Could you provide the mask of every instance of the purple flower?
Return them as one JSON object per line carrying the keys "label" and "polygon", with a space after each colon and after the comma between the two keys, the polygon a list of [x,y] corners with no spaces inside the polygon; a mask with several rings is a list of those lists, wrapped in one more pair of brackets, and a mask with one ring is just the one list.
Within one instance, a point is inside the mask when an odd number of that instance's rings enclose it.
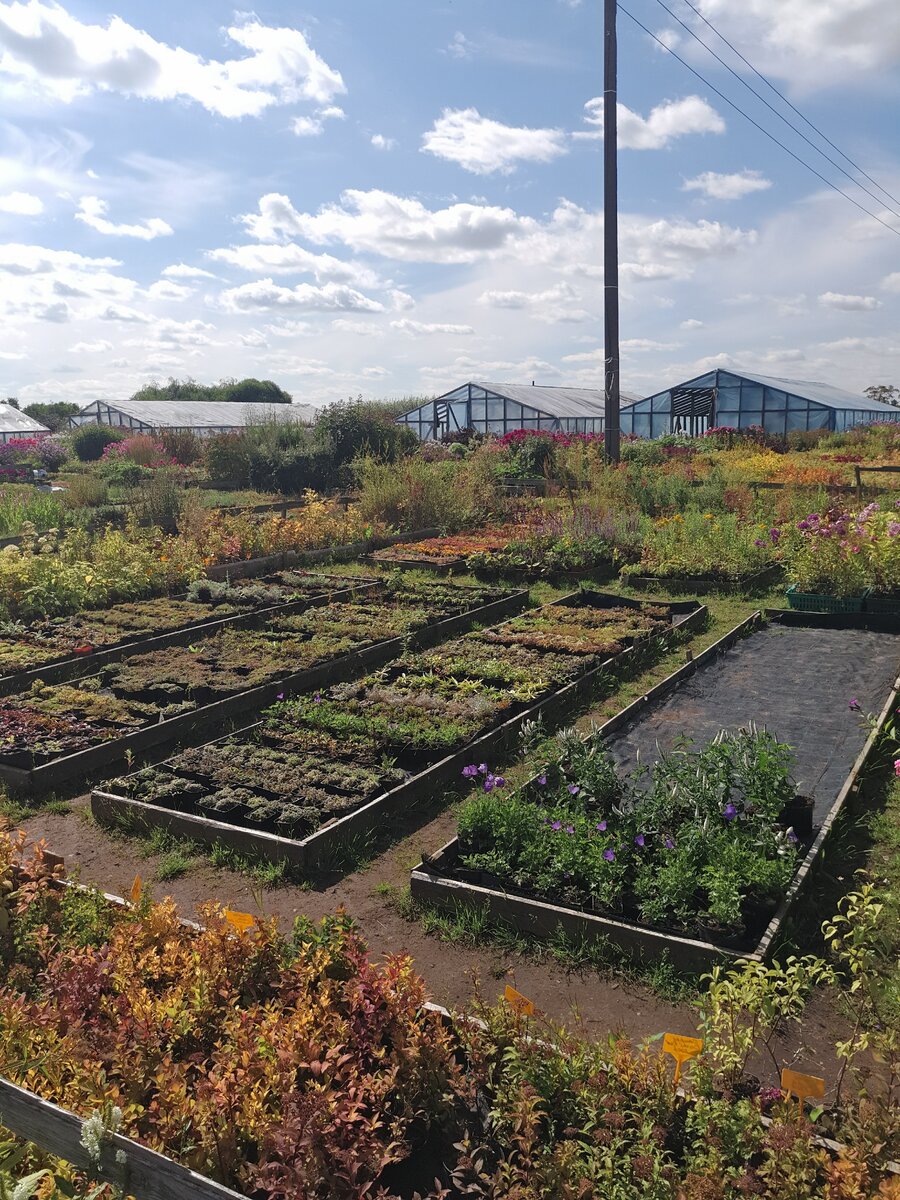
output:
{"label": "purple flower", "polygon": [[285,696],[285,692],[281,692],[279,693],[278,693],[276,698],[279,702],[280,701],[284,700]]}
{"label": "purple flower", "polygon": [[320,693],[316,693],[313,699],[314,703],[321,703],[322,698]]}
{"label": "purple flower", "polygon": [[859,700],[856,698],[851,698],[849,702],[848,706],[851,711],[860,711],[861,707]]}
{"label": "purple flower", "polygon": [[541,774],[537,779],[538,785],[542,786],[546,786],[547,782],[547,778],[546,774]]}
{"label": "purple flower", "polygon": [[789,843],[793,845],[798,845],[799,839],[797,835],[793,829],[789,829],[787,833],[787,839]]}
{"label": "purple flower", "polygon": [[565,832],[570,835],[575,833],[573,825],[567,825],[565,828]]}
{"label": "purple flower", "polygon": [[607,820],[602,820],[596,824],[596,830],[599,832],[605,832],[607,829]]}
{"label": "purple flower", "polygon": [[553,831],[557,831],[561,830],[562,826],[561,825],[561,821],[557,820],[552,823],[551,828]]}
{"label": "purple flower", "polygon": [[667,836],[664,840],[664,844],[666,849],[670,850],[674,849],[675,845],[674,841],[671,837]]}
{"label": "purple flower", "polygon": [[640,832],[634,839],[635,844],[640,847],[644,847],[646,839],[644,834]]}
{"label": "purple flower", "polygon": [[493,782],[495,787],[500,788],[504,787],[506,782],[505,777],[498,775],[493,777]]}
{"label": "purple flower", "polygon": [[567,789],[569,793],[573,796],[578,795],[581,789],[578,784],[569,784]]}
{"label": "purple flower", "polygon": [[486,763],[480,763],[477,768],[477,773],[485,775],[488,773],[488,767]]}
{"label": "purple flower", "polygon": [[723,814],[726,820],[731,821],[737,816],[737,808],[732,803],[728,803],[723,810]]}
{"label": "purple flower", "polygon": [[613,862],[615,859],[615,855],[614,851],[610,847],[603,852],[603,858],[608,862]]}
{"label": "purple flower", "polygon": [[462,771],[463,778],[472,778],[476,777],[478,773],[478,769],[476,765],[472,764],[464,767]]}
{"label": "purple flower", "polygon": [[781,536],[779,528],[772,527],[769,531],[769,535],[772,542],[776,544]]}
{"label": "purple flower", "polygon": [[483,788],[485,792],[490,792],[496,787],[502,787],[505,783],[505,778],[489,773],[485,778],[483,784]]}
{"label": "purple flower", "polygon": [[763,548],[765,544],[762,540],[757,538],[758,539],[754,539],[754,545],[759,548]]}

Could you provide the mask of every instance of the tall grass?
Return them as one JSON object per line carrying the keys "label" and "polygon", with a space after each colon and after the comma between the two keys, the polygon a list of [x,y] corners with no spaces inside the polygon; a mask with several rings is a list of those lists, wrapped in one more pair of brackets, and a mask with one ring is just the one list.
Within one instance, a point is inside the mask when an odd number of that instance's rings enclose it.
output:
{"label": "tall grass", "polygon": [[23,526],[30,522],[38,531],[61,527],[65,520],[65,507],[57,495],[34,490],[24,491],[9,489],[0,489],[0,537],[9,537],[21,534]]}

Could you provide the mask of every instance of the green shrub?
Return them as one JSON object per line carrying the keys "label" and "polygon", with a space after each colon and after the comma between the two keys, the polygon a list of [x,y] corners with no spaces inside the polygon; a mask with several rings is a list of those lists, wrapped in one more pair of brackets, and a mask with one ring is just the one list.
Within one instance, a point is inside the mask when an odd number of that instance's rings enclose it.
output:
{"label": "green shrub", "polygon": [[101,458],[107,445],[123,441],[128,435],[127,431],[110,426],[93,424],[80,426],[72,433],[71,442],[73,451],[78,459],[83,462],[97,461]]}

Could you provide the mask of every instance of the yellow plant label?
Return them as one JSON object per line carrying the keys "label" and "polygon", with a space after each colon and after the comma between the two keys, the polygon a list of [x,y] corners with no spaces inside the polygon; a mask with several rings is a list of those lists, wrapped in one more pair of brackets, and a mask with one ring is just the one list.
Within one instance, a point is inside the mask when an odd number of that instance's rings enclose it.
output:
{"label": "yellow plant label", "polygon": [[255,925],[255,918],[251,915],[247,913],[230,910],[226,910],[225,914],[226,920],[236,928],[240,933],[244,933]]}
{"label": "yellow plant label", "polygon": [[679,1081],[683,1064],[697,1055],[703,1050],[703,1039],[670,1033],[665,1033],[663,1040],[663,1051],[671,1055],[676,1062],[675,1083]]}
{"label": "yellow plant label", "polygon": [[140,902],[142,893],[142,880],[139,874],[135,876],[130,892],[130,898],[133,904],[137,905]]}
{"label": "yellow plant label", "polygon": [[825,1092],[825,1082],[823,1078],[808,1075],[786,1068],[782,1070],[781,1083],[782,1091],[797,1096],[802,1116],[803,1101],[807,1098],[823,1100]]}
{"label": "yellow plant label", "polygon": [[530,1016],[535,1014],[535,1006],[533,1002],[510,985],[506,985],[505,990],[504,997],[506,1001],[514,1011],[521,1015],[526,1015]]}

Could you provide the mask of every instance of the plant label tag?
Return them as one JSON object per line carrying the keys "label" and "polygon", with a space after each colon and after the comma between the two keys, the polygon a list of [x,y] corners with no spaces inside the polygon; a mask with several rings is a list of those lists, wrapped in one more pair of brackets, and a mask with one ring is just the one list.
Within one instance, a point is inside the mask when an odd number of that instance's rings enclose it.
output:
{"label": "plant label tag", "polygon": [[782,1070],[781,1083],[782,1090],[789,1095],[793,1094],[798,1098],[799,1116],[802,1117],[804,1100],[808,1098],[822,1100],[825,1093],[825,1082],[823,1078],[808,1075],[786,1068]]}
{"label": "plant label tag", "polygon": [[230,910],[226,910],[225,914],[226,920],[236,928],[242,934],[255,925],[255,918],[251,915],[247,913]]}
{"label": "plant label tag", "polygon": [[506,985],[504,995],[505,1000],[514,1011],[520,1015],[534,1016],[536,1010],[533,1002],[510,985]]}
{"label": "plant label tag", "polygon": [[680,1078],[682,1067],[685,1062],[697,1056],[703,1049],[703,1039],[670,1033],[665,1033],[663,1040],[663,1052],[669,1054],[674,1058],[676,1065],[674,1081],[677,1085]]}
{"label": "plant label tag", "polygon": [[131,901],[134,905],[138,905],[140,902],[142,894],[142,880],[140,874],[135,876],[130,892],[130,897]]}

